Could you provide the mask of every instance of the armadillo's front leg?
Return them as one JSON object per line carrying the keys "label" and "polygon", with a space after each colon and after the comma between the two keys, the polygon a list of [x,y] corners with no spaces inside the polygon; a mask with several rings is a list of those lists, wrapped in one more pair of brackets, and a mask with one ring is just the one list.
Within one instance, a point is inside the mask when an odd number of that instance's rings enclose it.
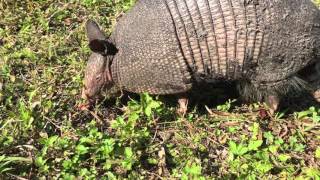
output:
{"label": "armadillo's front leg", "polygon": [[188,97],[187,99],[186,95],[181,95],[183,96],[179,96],[178,102],[179,106],[177,110],[177,114],[183,117],[186,113],[187,111],[188,101]]}
{"label": "armadillo's front leg", "polygon": [[279,95],[270,95],[266,97],[265,102],[268,106],[270,108],[269,111],[272,116],[275,113],[279,106],[280,100],[278,96]]}

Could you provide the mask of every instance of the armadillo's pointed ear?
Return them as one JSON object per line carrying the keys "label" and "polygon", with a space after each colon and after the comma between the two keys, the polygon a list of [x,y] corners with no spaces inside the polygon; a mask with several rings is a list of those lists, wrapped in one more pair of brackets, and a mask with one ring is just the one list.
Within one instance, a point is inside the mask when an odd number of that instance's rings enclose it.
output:
{"label": "armadillo's pointed ear", "polygon": [[95,21],[91,20],[88,20],[86,23],[86,27],[87,35],[89,42],[89,46],[92,51],[100,54],[105,55],[114,54],[116,50],[115,46],[107,40],[104,34],[100,29],[98,25]]}
{"label": "armadillo's pointed ear", "polygon": [[106,54],[107,50],[107,46],[105,44],[106,38],[104,34],[100,29],[98,25],[95,21],[91,20],[88,20],[86,23],[86,31],[89,42],[89,46],[92,51],[98,53],[102,54]]}
{"label": "armadillo's pointed ear", "polygon": [[100,29],[98,25],[95,21],[91,20],[88,20],[86,23],[86,28],[87,36],[89,40],[89,42],[95,40],[105,40],[106,38],[104,34]]}

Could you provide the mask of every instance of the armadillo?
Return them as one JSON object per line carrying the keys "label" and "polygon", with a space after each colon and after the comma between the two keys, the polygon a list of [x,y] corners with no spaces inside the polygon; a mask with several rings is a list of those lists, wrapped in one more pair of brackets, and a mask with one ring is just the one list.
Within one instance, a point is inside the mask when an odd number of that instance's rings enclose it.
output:
{"label": "armadillo", "polygon": [[[300,78],[296,73],[310,64],[320,61],[320,12],[310,0],[139,0],[129,12],[121,17],[117,23],[111,36],[107,38],[97,24],[91,19],[85,24],[90,47],[92,51],[86,70],[82,96],[91,102],[103,91],[115,86],[122,90],[138,93],[144,92],[161,95],[170,94],[184,94],[201,82],[210,83],[233,81],[238,82],[240,94],[247,100],[264,101],[274,110],[276,110],[282,95],[293,89],[301,90],[307,87],[308,83]],[[186,97],[182,97],[179,102],[185,102]]]}
{"label": "armadillo", "polygon": [[312,64],[303,69],[299,72],[300,77],[304,80],[308,82],[310,86],[308,87],[311,88],[311,92],[313,92],[313,96],[316,101],[319,102],[320,102],[320,66],[320,62],[319,62],[315,64]]}

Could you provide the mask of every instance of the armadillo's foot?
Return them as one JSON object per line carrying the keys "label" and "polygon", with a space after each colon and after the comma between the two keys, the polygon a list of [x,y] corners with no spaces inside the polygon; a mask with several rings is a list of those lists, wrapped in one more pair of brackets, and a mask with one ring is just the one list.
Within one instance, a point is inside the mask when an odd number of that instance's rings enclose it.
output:
{"label": "armadillo's foot", "polygon": [[176,112],[177,112],[177,114],[183,117],[184,117],[187,111],[188,102],[188,98],[184,97],[180,98],[178,100],[179,107]]}
{"label": "armadillo's foot", "polygon": [[320,102],[320,89],[316,90],[313,94],[313,96],[317,102]]}
{"label": "armadillo's foot", "polygon": [[91,106],[91,104],[89,103],[83,103],[77,106],[77,108],[78,110],[83,111],[88,110]]}
{"label": "armadillo's foot", "polygon": [[278,96],[276,95],[270,95],[266,97],[265,101],[266,103],[269,108],[270,115],[274,115],[277,110],[279,106],[280,100]]}

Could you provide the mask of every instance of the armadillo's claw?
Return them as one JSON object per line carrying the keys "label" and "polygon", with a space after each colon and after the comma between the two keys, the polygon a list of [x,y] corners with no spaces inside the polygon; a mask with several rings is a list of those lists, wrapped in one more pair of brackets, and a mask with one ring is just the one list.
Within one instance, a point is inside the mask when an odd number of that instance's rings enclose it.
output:
{"label": "armadillo's claw", "polygon": [[279,97],[276,95],[270,95],[266,97],[265,101],[269,108],[270,115],[274,115],[278,108],[280,101]]}
{"label": "armadillo's claw", "polygon": [[183,117],[186,115],[187,110],[188,109],[179,107],[176,111],[176,114],[177,112],[178,116]]}
{"label": "armadillo's claw", "polygon": [[187,98],[183,97],[184,98],[179,98],[178,101],[179,107],[176,111],[178,115],[183,117],[185,116],[187,112],[188,100]]}

